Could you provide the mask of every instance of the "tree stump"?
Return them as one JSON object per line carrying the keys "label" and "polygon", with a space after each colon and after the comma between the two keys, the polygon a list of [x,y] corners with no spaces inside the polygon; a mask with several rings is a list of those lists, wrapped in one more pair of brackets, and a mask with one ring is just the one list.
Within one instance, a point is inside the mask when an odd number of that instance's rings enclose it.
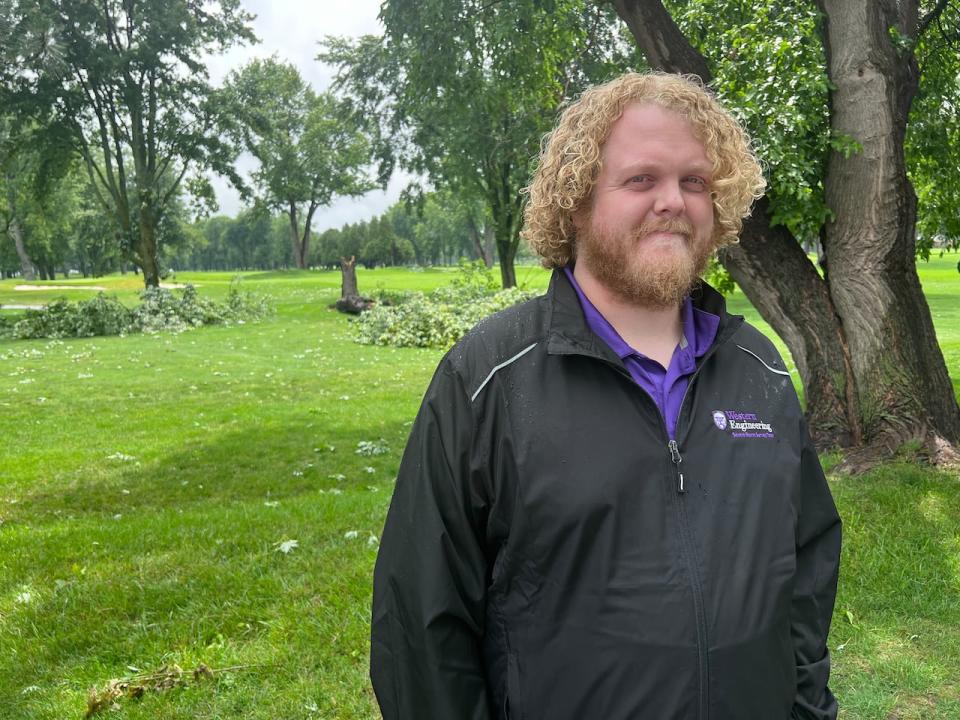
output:
{"label": "tree stump", "polygon": [[370,298],[359,295],[356,273],[356,259],[354,255],[348,259],[340,257],[340,263],[342,275],[341,296],[334,305],[337,310],[348,314],[358,314],[371,308],[375,302]]}

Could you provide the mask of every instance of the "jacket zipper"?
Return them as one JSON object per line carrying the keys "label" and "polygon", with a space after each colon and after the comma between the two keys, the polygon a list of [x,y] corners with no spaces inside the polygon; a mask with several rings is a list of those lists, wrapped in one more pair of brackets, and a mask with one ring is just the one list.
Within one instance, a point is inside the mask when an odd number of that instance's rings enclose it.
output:
{"label": "jacket zipper", "polygon": [[706,720],[708,716],[709,684],[709,662],[707,638],[707,628],[703,588],[699,570],[695,543],[686,507],[687,490],[684,476],[681,470],[682,457],[676,437],[680,437],[680,421],[689,392],[704,365],[722,343],[715,342],[713,346],[703,358],[694,373],[690,376],[679,407],[675,432],[675,438],[669,438],[665,420],[663,423],[664,435],[668,437],[667,447],[674,470],[681,540],[681,545],[687,560],[690,573],[697,633],[698,669],[699,690],[698,697],[698,718]]}
{"label": "jacket zipper", "polygon": [[668,448],[675,468],[675,473],[677,477],[677,493],[685,493],[684,480],[683,474],[680,470],[680,463],[682,462],[682,458],[679,452],[677,443],[675,439],[671,439],[668,444]]}
{"label": "jacket zipper", "polygon": [[693,596],[697,638],[699,691],[698,696],[698,718],[706,720],[709,694],[709,660],[707,648],[707,628],[704,605],[703,588],[698,565],[698,557],[686,505],[686,492],[683,475],[680,471],[681,456],[678,449],[676,440],[671,439],[668,444],[677,484],[676,500],[680,526],[681,546],[689,567],[691,587]]}
{"label": "jacket zipper", "polygon": [[[681,548],[689,567],[697,632],[698,670],[699,689],[697,717],[701,720],[707,720],[709,692],[709,659],[707,649],[707,632],[702,583],[699,572],[695,544],[686,508],[686,484],[684,476],[680,469],[682,458],[677,440],[670,439],[665,420],[656,403],[649,394],[641,389],[641,394],[652,403],[660,418],[664,437],[667,438],[667,448],[674,471],[674,479],[677,490],[676,496],[681,538]],[[733,330],[722,339],[718,336],[713,345],[703,357],[695,371],[690,376],[679,407],[675,437],[681,437],[679,430],[684,407],[691,388],[707,361],[732,335]],[[604,358],[597,356],[632,381],[632,377],[622,365],[618,366]]]}

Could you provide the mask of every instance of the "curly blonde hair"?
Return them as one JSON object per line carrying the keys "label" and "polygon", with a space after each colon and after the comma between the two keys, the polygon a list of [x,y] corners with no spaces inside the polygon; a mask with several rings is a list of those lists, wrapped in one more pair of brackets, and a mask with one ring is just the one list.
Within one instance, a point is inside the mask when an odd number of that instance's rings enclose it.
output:
{"label": "curly blonde hair", "polygon": [[714,241],[716,247],[735,243],[754,200],[763,194],[765,183],[760,166],[750,147],[750,140],[740,125],[711,95],[696,76],[683,76],[658,73],[628,73],[605,84],[588,89],[561,113],[557,127],[543,138],[539,161],[532,183],[525,191],[530,194],[525,208],[523,236],[547,267],[562,267],[576,257],[576,241],[573,214],[589,200],[601,167],[601,152],[615,122],[629,103],[651,104],[681,115],[690,123],[696,137],[701,141],[712,164],[711,194],[714,207]]}

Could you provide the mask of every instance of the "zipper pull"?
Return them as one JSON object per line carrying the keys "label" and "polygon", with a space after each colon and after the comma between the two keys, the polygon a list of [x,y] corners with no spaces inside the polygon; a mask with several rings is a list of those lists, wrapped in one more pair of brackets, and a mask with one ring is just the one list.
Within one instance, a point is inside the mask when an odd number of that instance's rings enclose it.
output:
{"label": "zipper pull", "polygon": [[668,444],[668,448],[678,476],[678,493],[685,493],[684,480],[683,474],[680,470],[680,463],[682,462],[682,458],[679,452],[676,440],[671,439]]}

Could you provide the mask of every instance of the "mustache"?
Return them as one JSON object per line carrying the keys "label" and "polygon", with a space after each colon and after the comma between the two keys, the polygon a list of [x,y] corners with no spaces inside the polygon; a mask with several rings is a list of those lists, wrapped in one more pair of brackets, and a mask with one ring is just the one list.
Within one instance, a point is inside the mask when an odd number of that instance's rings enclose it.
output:
{"label": "mustache", "polygon": [[644,221],[633,233],[634,239],[640,239],[654,232],[665,232],[679,234],[690,240],[694,233],[694,228],[690,223],[678,218],[661,219]]}

